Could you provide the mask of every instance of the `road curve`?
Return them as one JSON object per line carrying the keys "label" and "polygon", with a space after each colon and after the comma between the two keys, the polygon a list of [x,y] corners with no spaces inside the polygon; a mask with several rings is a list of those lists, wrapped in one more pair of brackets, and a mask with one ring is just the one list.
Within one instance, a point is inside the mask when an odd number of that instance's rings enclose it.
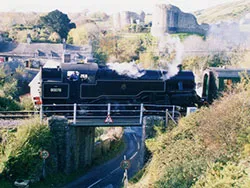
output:
{"label": "road curve", "polygon": [[131,161],[131,166],[128,170],[128,178],[131,178],[141,167],[141,157],[140,153],[141,149],[140,144],[141,146],[141,128],[133,128],[127,127],[124,132],[124,137],[126,145],[125,150],[120,155],[104,164],[100,166],[96,167],[91,170],[86,174],[68,185],[64,186],[64,188],[119,188],[123,185],[122,181],[124,173],[124,170],[120,168],[120,164],[123,159],[124,155]]}

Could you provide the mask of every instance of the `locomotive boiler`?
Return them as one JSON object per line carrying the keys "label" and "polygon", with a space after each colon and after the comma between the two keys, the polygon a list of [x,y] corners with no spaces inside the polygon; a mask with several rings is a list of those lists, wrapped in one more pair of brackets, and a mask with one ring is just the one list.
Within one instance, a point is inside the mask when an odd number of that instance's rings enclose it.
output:
{"label": "locomotive boiler", "polygon": [[94,63],[77,64],[77,63],[63,63],[53,68],[41,68],[39,73],[30,84],[32,97],[36,104],[71,104],[75,103],[82,104],[102,104],[107,103],[130,104],[142,103],[147,104],[153,104],[176,105],[183,107],[194,106],[199,102],[199,98],[195,90],[194,74],[190,71],[184,71],[180,70],[176,75],[168,79],[167,79],[167,71],[153,70],[140,70],[140,77],[132,77],[125,74],[120,74],[107,66],[101,66]]}

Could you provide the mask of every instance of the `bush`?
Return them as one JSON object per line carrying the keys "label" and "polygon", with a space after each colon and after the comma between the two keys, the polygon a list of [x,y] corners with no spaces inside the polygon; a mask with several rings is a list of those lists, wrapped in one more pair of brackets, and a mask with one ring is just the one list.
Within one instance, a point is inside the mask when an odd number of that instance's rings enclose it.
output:
{"label": "bush", "polygon": [[11,99],[3,97],[0,97],[0,111],[17,111],[21,109],[20,105],[18,103]]}
{"label": "bush", "polygon": [[22,108],[22,109],[30,111],[28,110],[34,110],[34,105],[31,99],[31,97],[26,95],[27,96],[22,97],[20,103],[20,104]]}
{"label": "bush", "polygon": [[8,177],[15,178],[22,178],[39,177],[42,171],[42,160],[39,155],[41,150],[46,149],[46,150],[50,149],[51,145],[51,134],[48,127],[40,124],[38,119],[31,119],[33,120],[28,120],[24,122],[22,126],[18,127],[17,132],[14,134],[12,139],[8,143],[6,147],[6,153],[7,159],[4,164],[3,174]]}
{"label": "bush", "polygon": [[195,188],[199,188],[222,187],[229,187],[227,188],[236,187],[245,188],[249,187],[250,183],[250,180],[248,175],[245,170],[247,168],[242,165],[229,162],[225,166],[221,163],[215,163],[210,166],[204,176],[201,177],[193,187]]}
{"label": "bush", "polygon": [[[216,187],[248,187],[245,185],[250,185],[248,179],[250,171],[249,168],[249,163],[247,162],[244,168],[239,165],[242,161],[248,161],[245,157],[249,157],[250,149],[250,107],[248,101],[250,98],[250,92],[248,80],[244,80],[236,89],[224,94],[224,97],[215,102],[208,108],[203,108],[196,112],[180,120],[179,125],[168,132],[164,133],[153,139],[147,140],[146,144],[153,156],[146,170],[144,178],[138,183],[139,187],[189,187],[193,186],[202,187],[212,187],[212,185]],[[207,164],[215,164],[211,168]],[[215,168],[218,175],[214,175]]]}

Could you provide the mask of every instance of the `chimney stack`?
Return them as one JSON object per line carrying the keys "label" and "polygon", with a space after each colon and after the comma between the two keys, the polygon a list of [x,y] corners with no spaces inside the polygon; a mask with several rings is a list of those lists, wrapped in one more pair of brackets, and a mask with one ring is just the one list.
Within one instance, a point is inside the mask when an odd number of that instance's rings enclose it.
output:
{"label": "chimney stack", "polygon": [[71,61],[71,54],[69,53],[63,53],[63,55],[62,59],[63,63],[70,63]]}
{"label": "chimney stack", "polygon": [[32,41],[31,36],[30,34],[27,34],[27,44],[31,44]]}

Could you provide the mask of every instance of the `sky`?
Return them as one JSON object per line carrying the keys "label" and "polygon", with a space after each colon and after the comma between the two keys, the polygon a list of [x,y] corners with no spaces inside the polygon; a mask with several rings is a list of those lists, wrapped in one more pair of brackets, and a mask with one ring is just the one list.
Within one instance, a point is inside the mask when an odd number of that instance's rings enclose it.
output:
{"label": "sky", "polygon": [[88,9],[92,12],[97,11],[103,11],[109,13],[109,14],[121,11],[127,10],[139,12],[143,10],[147,13],[152,13],[153,11],[154,4],[159,3],[169,3],[180,7],[183,11],[187,12],[191,12],[203,9],[223,3],[233,1],[231,0],[0,0],[0,12],[14,11],[17,12],[32,12],[30,11],[39,12],[48,12],[57,9],[61,11],[66,13],[73,12],[80,12],[84,10]]}

